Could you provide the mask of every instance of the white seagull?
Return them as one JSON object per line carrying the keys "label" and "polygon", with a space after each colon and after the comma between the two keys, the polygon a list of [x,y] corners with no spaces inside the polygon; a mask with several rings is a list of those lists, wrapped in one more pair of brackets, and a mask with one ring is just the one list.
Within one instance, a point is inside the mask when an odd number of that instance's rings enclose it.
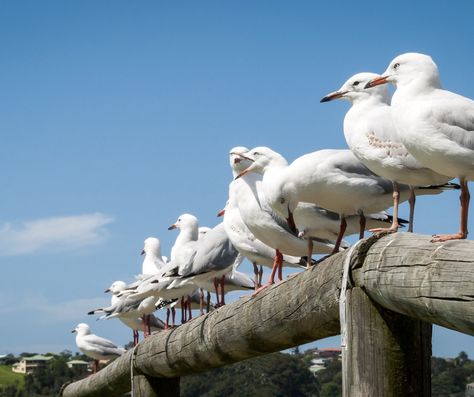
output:
{"label": "white seagull", "polygon": [[[360,217],[360,235],[362,239],[366,224],[365,213],[373,213],[382,211],[390,207],[393,202],[393,190],[391,181],[374,174],[358,160],[350,150],[341,150],[329,149],[317,151],[299,157],[289,165],[283,156],[267,147],[256,147],[244,155],[254,163],[242,172],[239,177],[254,173],[263,173],[262,188],[268,202],[277,213],[293,222],[293,212],[299,202],[308,202],[337,213],[341,216],[340,230],[333,253],[338,251],[340,243],[347,227],[346,216],[357,213]],[[400,201],[408,200],[409,195],[409,186],[400,184]],[[419,190],[424,194],[432,194],[441,193],[440,189]]]}
{"label": "white seagull", "polygon": [[[219,216],[224,215],[224,224],[226,232],[235,248],[253,264],[255,277],[255,289],[260,287],[263,270],[261,265],[272,268],[274,263],[275,250],[255,237],[255,236],[246,225],[243,220],[238,207],[238,200],[235,196],[234,191],[234,186],[243,182],[234,179],[229,186],[229,199],[224,210],[219,212]],[[229,156],[230,164],[234,178],[241,172],[251,164],[248,160],[243,159],[240,155],[246,153],[249,149],[245,147],[239,146],[231,149]],[[301,268],[306,268],[306,262],[298,256],[283,255],[283,266]],[[257,268],[260,264],[260,270]]]}
{"label": "white seagull", "polygon": [[[139,338],[138,331],[142,331],[146,334],[161,330],[165,328],[165,324],[159,319],[150,313],[149,317],[145,318],[137,316],[133,317],[129,316],[123,316],[119,315],[118,318],[121,322],[133,330],[134,345],[138,344]],[[111,292],[111,306],[115,305],[120,299],[117,295],[119,294],[127,288],[127,284],[125,282],[118,280],[119,281],[114,281],[110,287],[104,291],[106,293]],[[89,312],[88,315],[105,313],[104,309],[100,308]],[[149,330],[145,327],[149,326]]]}
{"label": "white seagull", "polygon": [[367,88],[386,83],[392,83],[397,87],[392,99],[394,122],[403,143],[407,149],[420,163],[441,174],[459,178],[461,189],[460,201],[461,205],[460,227],[459,232],[454,234],[434,235],[433,241],[443,241],[466,238],[468,233],[468,213],[470,197],[468,186],[468,181],[474,179],[474,101],[452,92],[442,89],[437,66],[430,56],[417,53],[405,53],[392,60],[383,75],[372,80],[366,85]]}
{"label": "white seagull", "polygon": [[358,73],[347,80],[340,89],[325,96],[320,102],[326,102],[341,98],[350,101],[352,105],[344,119],[344,133],[346,141],[349,147],[359,160],[373,172],[392,181],[393,185],[393,224],[388,228],[384,227],[370,230],[374,232],[395,232],[399,229],[398,216],[399,194],[399,183],[410,185],[410,211],[408,232],[413,232],[413,222],[415,199],[414,186],[422,186],[443,184],[453,178],[438,173],[424,166],[409,153],[403,144],[392,119],[392,110],[390,106],[390,95],[386,85],[378,86],[371,89],[364,88],[369,81],[379,76],[373,73]]}
{"label": "white seagull", "polygon": [[[308,253],[308,248],[306,240],[298,237],[296,230],[291,228],[286,221],[278,216],[269,205],[261,189],[262,180],[260,175],[243,171],[236,178],[235,183],[231,183],[229,187],[229,201],[235,200],[236,205],[239,209],[241,217],[245,224],[255,236],[258,239],[274,249],[274,261],[272,271],[267,284],[258,289],[256,293],[274,283],[275,276],[278,270],[278,279],[282,279],[283,254],[302,257]],[[312,253],[325,254],[332,252],[336,250],[335,246],[331,241],[317,239],[313,242]],[[230,151],[243,158],[246,158],[239,153]],[[308,261],[312,260],[308,256]]]}
{"label": "white seagull", "polygon": [[109,360],[118,357],[127,351],[123,348],[117,346],[111,341],[91,333],[90,326],[84,323],[79,323],[71,333],[77,333],[76,338],[76,344],[80,351],[89,357],[94,359],[93,373],[97,372],[99,364],[99,360]]}

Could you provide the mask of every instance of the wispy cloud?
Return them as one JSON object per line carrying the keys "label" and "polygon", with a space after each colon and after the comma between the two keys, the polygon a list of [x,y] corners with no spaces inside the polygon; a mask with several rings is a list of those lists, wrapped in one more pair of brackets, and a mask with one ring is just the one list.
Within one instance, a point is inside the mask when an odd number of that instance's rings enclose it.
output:
{"label": "wispy cloud", "polygon": [[0,255],[20,255],[36,253],[45,251],[52,252],[81,248],[87,246],[100,244],[107,238],[108,232],[105,226],[114,221],[114,218],[108,215],[100,213],[93,213],[73,216],[53,217],[33,220],[18,224],[5,223],[0,226]]}
{"label": "wispy cloud", "polygon": [[49,324],[67,322],[74,322],[77,318],[82,318],[90,311],[110,304],[110,297],[108,296],[89,298],[82,298],[57,302],[51,300],[40,294],[36,294],[24,297],[18,301],[18,299],[14,300],[4,294],[0,296],[1,300],[0,305],[0,315],[5,317],[13,315],[33,317],[39,318],[45,323]]}

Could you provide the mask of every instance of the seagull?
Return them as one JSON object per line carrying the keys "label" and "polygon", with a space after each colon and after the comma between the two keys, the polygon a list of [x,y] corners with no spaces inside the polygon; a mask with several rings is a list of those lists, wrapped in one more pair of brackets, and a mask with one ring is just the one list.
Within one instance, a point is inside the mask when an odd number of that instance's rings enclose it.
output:
{"label": "seagull", "polygon": [[140,254],[145,256],[142,265],[142,275],[146,275],[157,274],[166,264],[166,263],[161,254],[161,244],[159,239],[154,237],[148,237],[144,242],[144,246]]}
{"label": "seagull", "polygon": [[[279,215],[294,223],[293,212],[299,202],[308,202],[340,214],[341,220],[339,233],[332,253],[338,252],[341,241],[347,226],[346,215],[358,214],[360,218],[360,229],[359,238],[363,237],[366,224],[365,213],[373,213],[383,211],[391,206],[393,199],[393,192],[392,183],[387,179],[377,176],[361,163],[350,150],[325,149],[313,152],[299,157],[289,165],[283,156],[267,147],[256,147],[244,155],[253,163],[245,170],[239,174],[238,178],[254,173],[263,173],[262,189],[268,202]],[[400,185],[400,201],[406,201],[409,196],[409,185]],[[440,193],[442,189],[420,189],[421,194],[433,194]]]}
{"label": "seagull", "polygon": [[[263,272],[262,265],[271,268],[273,267],[274,261],[275,250],[255,237],[253,233],[248,228],[243,221],[238,208],[233,206],[229,200],[224,209],[218,213],[224,216],[224,224],[226,232],[235,248],[253,264],[254,272],[254,288],[257,289],[261,286],[261,280]],[[306,269],[306,262],[303,258],[287,255],[283,255],[283,266]],[[260,264],[260,270],[257,268]]]}
{"label": "seagull", "polygon": [[115,358],[126,352],[125,348],[118,347],[111,341],[91,333],[89,325],[84,323],[79,323],[71,333],[77,333],[76,338],[76,344],[80,351],[89,357],[94,359],[93,373],[97,372],[99,365],[99,360],[107,360]]}
{"label": "seagull", "polygon": [[[205,234],[198,242],[195,246],[196,250],[189,260],[189,263],[185,264],[177,269],[177,274],[184,279],[191,279],[194,284],[203,289],[208,286],[208,280],[213,279],[215,284],[218,306],[225,304],[224,297],[224,276],[241,264],[243,258],[232,244],[225,230],[224,224],[220,223]],[[221,300],[219,300],[218,279],[221,285]]]}
{"label": "seagull", "polygon": [[[237,180],[230,182],[229,191],[229,198],[224,209],[218,213],[218,216],[224,216],[224,223],[225,229],[235,248],[253,264],[255,279],[255,288],[258,289],[261,285],[261,280],[263,272],[262,265],[271,268],[273,267],[275,250],[271,247],[255,237],[243,220],[238,207],[238,201],[234,194],[234,186],[242,183]],[[240,156],[245,153],[250,149],[242,146],[231,148],[229,155],[229,161],[232,172],[234,178],[251,164],[248,161]],[[283,255],[283,266],[301,268],[306,268],[305,264],[301,257],[297,256]],[[260,270],[257,268],[260,264]]]}
{"label": "seagull", "polygon": [[[303,239],[298,237],[296,231],[288,226],[287,222],[279,217],[268,204],[261,188],[261,176],[253,173],[248,173],[243,170],[229,186],[229,201],[235,203],[245,224],[255,237],[267,245],[273,248],[274,252],[274,260],[271,274],[267,283],[255,291],[255,294],[273,284],[277,270],[279,281],[282,277],[283,254],[302,257],[308,253],[307,242]],[[332,242],[324,240],[316,240],[313,242],[312,253],[329,253],[335,250],[335,246]],[[239,150],[231,150],[230,155],[234,154],[245,159]],[[311,261],[310,256],[307,261]]]}
{"label": "seagull", "polygon": [[[138,331],[142,330],[146,333],[144,325],[146,321],[150,328],[149,333],[161,330],[165,328],[165,324],[159,319],[150,313],[149,318],[145,319],[139,316],[135,317],[125,316],[118,316],[118,319],[127,326],[133,330],[134,345],[138,344],[139,338]],[[112,292],[111,301],[111,306],[115,305],[119,300],[118,294],[123,291],[127,288],[127,284],[125,282],[118,280],[119,281],[114,281],[110,287],[104,291],[105,293]],[[104,309],[97,309],[88,313],[89,315],[103,313],[105,312]]]}
{"label": "seagull", "polygon": [[392,104],[394,122],[402,142],[413,157],[425,166],[441,174],[459,178],[461,189],[460,202],[461,212],[459,233],[434,235],[432,241],[435,242],[466,238],[468,233],[468,213],[470,197],[468,186],[468,181],[474,179],[474,101],[470,99],[441,88],[438,68],[430,56],[417,53],[405,53],[392,60],[384,73],[368,82],[365,87],[367,88],[386,83],[392,83],[397,87],[392,99]]}
{"label": "seagull", "polygon": [[168,227],[168,230],[179,229],[179,233],[171,250],[171,262],[178,270],[178,274],[187,273],[192,263],[191,259],[195,252],[199,234],[199,228],[198,219],[193,215],[185,213],[179,216],[176,222]]}
{"label": "seagull", "polygon": [[392,181],[393,187],[393,221],[391,226],[372,229],[373,232],[396,232],[399,227],[398,219],[399,191],[399,183],[410,185],[410,196],[409,200],[410,210],[408,232],[413,232],[413,223],[415,200],[415,186],[439,185],[448,182],[452,177],[440,174],[424,166],[409,153],[403,144],[392,119],[392,109],[390,105],[390,95],[386,85],[378,86],[371,89],[364,88],[369,81],[380,76],[373,73],[358,73],[347,80],[340,89],[325,96],[320,102],[326,102],[341,98],[350,101],[352,105],[344,119],[344,133],[346,141],[350,149],[363,164],[373,172]]}

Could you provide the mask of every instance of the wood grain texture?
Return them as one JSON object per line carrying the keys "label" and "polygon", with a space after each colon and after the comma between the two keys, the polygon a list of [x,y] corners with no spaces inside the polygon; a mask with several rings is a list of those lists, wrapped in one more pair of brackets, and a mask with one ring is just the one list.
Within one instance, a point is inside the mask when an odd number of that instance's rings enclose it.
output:
{"label": "wood grain texture", "polygon": [[344,396],[359,397],[396,397],[400,396],[409,397],[431,397],[431,324],[407,317],[383,308],[368,297],[360,287],[355,287],[347,292],[348,316],[348,339],[347,348],[343,350],[343,384]]}
{"label": "wood grain texture", "polygon": [[[182,375],[200,372],[260,355],[278,351],[311,341],[339,334],[340,330],[338,306],[342,275],[342,267],[347,251],[329,258],[319,265],[277,284],[253,298],[248,296],[174,329],[158,333],[141,342],[136,349],[134,371],[152,377],[178,377]],[[361,288],[374,301],[382,307],[415,319],[437,324],[469,334],[474,335],[474,241],[455,241],[434,244],[429,242],[430,237],[404,233],[399,233],[379,238],[368,239],[355,250],[352,259],[351,283]],[[65,387],[63,397],[116,396],[130,390],[130,351],[99,373]]]}
{"label": "wood grain texture", "polygon": [[460,240],[441,243],[430,243],[431,237],[407,233],[400,233],[384,237],[371,246],[366,256],[361,255],[355,260],[352,275],[355,285],[362,287],[371,298],[383,307],[402,314],[469,334],[474,336],[474,241]]}

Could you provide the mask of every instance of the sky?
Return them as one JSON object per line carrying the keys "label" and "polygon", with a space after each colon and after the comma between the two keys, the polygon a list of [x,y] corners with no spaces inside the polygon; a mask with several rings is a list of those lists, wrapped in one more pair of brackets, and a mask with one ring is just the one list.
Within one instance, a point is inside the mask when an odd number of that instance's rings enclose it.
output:
{"label": "sky", "polygon": [[[231,174],[228,162],[228,149],[237,146],[270,146],[291,161],[305,153],[326,148],[346,148],[341,124],[350,104],[342,101],[320,104],[321,97],[339,88],[348,77],[359,72],[383,72],[391,59],[404,52],[421,52],[431,55],[439,67],[444,88],[474,98],[473,2],[396,1],[390,2],[244,0],[236,1],[93,1],[69,2],[44,0],[5,2],[0,5],[0,176],[1,180],[0,217],[0,353],[77,351],[71,331],[78,322],[90,322],[93,332],[125,345],[131,338],[131,332],[116,320],[97,322],[85,313],[110,302],[103,290],[116,280],[132,280],[142,267],[140,253],[144,239],[152,235],[162,240],[163,254],[168,255],[177,233],[166,229],[182,212],[197,215],[201,225],[214,226],[218,221],[215,214],[225,205]],[[458,193],[448,192],[440,196],[418,199],[414,231],[419,233],[454,232],[458,227]],[[474,358],[474,338],[435,326],[432,354],[451,358],[463,350]],[[318,348],[338,345],[338,337],[314,343]],[[408,217],[407,207],[401,206],[401,216]],[[242,265],[244,271],[251,272],[248,264]]]}

